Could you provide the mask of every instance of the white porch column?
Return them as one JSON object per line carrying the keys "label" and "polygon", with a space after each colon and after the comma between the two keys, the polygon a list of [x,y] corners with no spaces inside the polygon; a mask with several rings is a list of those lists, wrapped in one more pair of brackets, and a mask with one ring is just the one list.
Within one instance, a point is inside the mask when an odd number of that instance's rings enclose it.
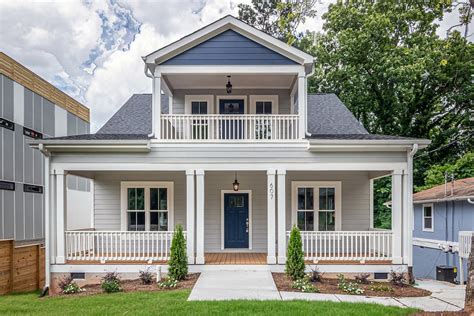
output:
{"label": "white porch column", "polygon": [[56,227],[56,242],[57,246],[56,255],[56,264],[65,264],[65,229],[67,209],[66,208],[66,176],[63,170],[57,170],[56,173]]}
{"label": "white porch column", "polygon": [[198,169],[196,172],[196,264],[205,264],[204,249],[204,218],[205,214],[204,207],[204,196],[205,192],[204,183],[204,170]]}
{"label": "white porch column", "polygon": [[[408,176],[405,171],[402,177],[402,210],[403,208],[402,215],[403,213],[402,220],[402,225],[403,247],[403,263],[412,266],[410,258],[411,254],[410,248],[412,248],[412,238],[410,237],[413,233],[410,228],[410,223],[409,202],[408,193],[410,189],[408,185],[409,179],[408,181]],[[413,216],[413,214],[410,215]]]}
{"label": "white porch column", "polygon": [[275,204],[276,196],[276,190],[275,181],[276,169],[268,169],[267,172],[267,250],[267,264],[276,264],[276,231],[275,233],[276,227],[276,202]]}
{"label": "white porch column", "polygon": [[187,248],[188,264],[195,264],[194,241],[195,214],[195,196],[194,192],[195,188],[194,183],[194,170],[186,170],[186,222],[187,240],[186,245],[187,243]]}
{"label": "white porch column", "polygon": [[153,132],[154,136],[156,139],[160,139],[161,137],[160,133],[161,129],[161,78],[161,74],[155,72],[155,74],[153,78],[153,97],[152,101],[153,107],[152,105],[153,125]]}
{"label": "white porch column", "polygon": [[392,173],[392,219],[393,245],[392,249],[393,263],[396,264],[401,264],[403,261],[402,254],[402,250],[403,246],[402,243],[403,239],[402,232],[403,234],[402,225],[402,196],[403,192],[402,187],[402,175],[399,173]]}
{"label": "white porch column", "polygon": [[278,169],[277,174],[278,181],[277,185],[278,187],[277,195],[278,203],[278,264],[286,264],[286,170]]}
{"label": "white porch column", "polygon": [[298,77],[298,103],[299,125],[299,130],[300,138],[305,138],[306,127],[306,114],[305,116],[306,111],[305,106],[306,108],[306,79],[305,75],[301,74]]}

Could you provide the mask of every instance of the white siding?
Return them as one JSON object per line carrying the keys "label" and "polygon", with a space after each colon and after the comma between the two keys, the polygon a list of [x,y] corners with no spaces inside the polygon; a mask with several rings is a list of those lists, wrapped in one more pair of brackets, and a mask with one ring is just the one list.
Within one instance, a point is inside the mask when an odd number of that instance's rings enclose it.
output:
{"label": "white siding", "polygon": [[[221,190],[232,190],[232,184],[234,180],[234,172],[206,172],[205,177],[205,248],[205,252],[217,252],[221,251]],[[253,235],[252,242],[252,251],[257,252],[267,252],[267,219],[266,172],[238,172],[237,175],[241,190],[252,190],[252,219],[251,217]]]}
{"label": "white siding", "polygon": [[95,230],[121,230],[120,189],[121,181],[174,181],[174,208],[175,224],[182,224],[186,230],[186,213],[185,176],[185,172],[148,172],[144,173],[140,172],[132,172],[130,173],[124,172],[105,173],[96,173],[95,177],[94,194],[94,203],[95,207],[94,218]]}
{"label": "white siding", "polygon": [[334,172],[328,171],[326,172],[288,172],[286,178],[286,190],[287,194],[286,207],[286,222],[287,230],[290,230],[292,225],[291,220],[291,181],[342,181],[342,231],[353,231],[368,230],[370,226],[370,207],[369,186],[370,184],[368,172]]}

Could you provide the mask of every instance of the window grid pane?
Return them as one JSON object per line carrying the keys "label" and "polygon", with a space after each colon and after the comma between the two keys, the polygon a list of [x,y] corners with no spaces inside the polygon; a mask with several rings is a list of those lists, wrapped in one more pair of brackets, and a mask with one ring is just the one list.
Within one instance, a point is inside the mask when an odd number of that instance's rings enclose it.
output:
{"label": "window grid pane", "polygon": [[151,212],[150,215],[150,231],[167,231],[168,229],[168,212]]}
{"label": "window grid pane", "polygon": [[128,188],[128,210],[143,210],[145,209],[144,204],[144,188]]}

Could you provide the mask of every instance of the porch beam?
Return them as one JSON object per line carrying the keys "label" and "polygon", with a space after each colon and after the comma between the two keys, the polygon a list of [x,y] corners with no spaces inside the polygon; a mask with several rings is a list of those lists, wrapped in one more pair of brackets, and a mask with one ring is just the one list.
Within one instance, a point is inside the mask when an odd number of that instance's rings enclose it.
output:
{"label": "porch beam", "polygon": [[393,245],[392,249],[393,253],[393,257],[392,262],[395,264],[403,264],[403,256],[402,251],[403,247],[402,224],[403,219],[402,208],[403,207],[402,200],[402,196],[403,192],[402,187],[402,173],[393,173],[392,176],[392,225],[393,237],[392,239]]}
{"label": "porch beam", "polygon": [[195,217],[195,178],[194,180],[195,174],[194,170],[186,170],[186,215],[187,247],[188,264],[195,264],[195,254],[194,250],[195,246],[194,241]]}
{"label": "porch beam", "polygon": [[267,172],[267,249],[267,264],[276,264],[276,234],[276,205],[275,201],[276,193],[276,188],[275,184],[276,176],[276,169],[268,169]]}
{"label": "porch beam", "polygon": [[286,264],[286,170],[282,169],[278,169],[277,173],[277,177],[278,181],[277,183],[278,215],[278,264]]}
{"label": "porch beam", "polygon": [[65,235],[66,213],[66,174],[61,170],[56,172],[56,213],[56,230],[57,228],[56,237],[57,248],[56,251],[56,264],[65,264]]}
{"label": "porch beam", "polygon": [[204,249],[204,213],[204,194],[205,190],[204,185],[204,177],[205,171],[199,168],[196,172],[196,264],[205,264]]}

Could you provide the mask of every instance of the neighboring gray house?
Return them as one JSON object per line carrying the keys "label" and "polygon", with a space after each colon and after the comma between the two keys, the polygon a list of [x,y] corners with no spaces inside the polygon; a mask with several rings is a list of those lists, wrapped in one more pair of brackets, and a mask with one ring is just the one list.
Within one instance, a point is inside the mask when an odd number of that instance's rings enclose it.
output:
{"label": "neighboring gray house", "polygon": [[[33,149],[27,144],[28,140],[89,133],[89,109],[57,89],[0,51],[0,208],[0,240],[13,239],[18,243],[29,243],[42,242],[44,237],[44,196],[43,192],[44,178],[44,158],[41,152]],[[74,177],[68,177],[68,189],[75,191],[70,197],[90,191],[90,180]],[[76,224],[71,223],[71,228]]]}
{"label": "neighboring gray house", "polygon": [[[459,232],[474,232],[474,178],[466,178],[431,188],[414,194],[414,273],[416,277],[436,279],[436,266],[444,265],[457,267],[458,273],[458,282],[461,278],[466,281],[467,273],[461,273],[467,269],[467,260],[463,260],[462,265],[459,259],[463,252],[463,245],[459,238]],[[464,245],[464,249],[470,249],[469,246]]]}
{"label": "neighboring gray house", "polygon": [[[282,271],[286,260],[287,239],[293,224],[301,228],[306,261],[316,263],[324,273],[372,273],[374,277],[385,278],[392,269],[405,271],[412,265],[411,224],[412,161],[417,149],[427,147],[428,140],[369,134],[334,94],[307,94],[307,81],[314,69],[313,57],[270,36],[229,15],[144,57],[145,74],[153,84],[152,94],[133,95],[96,134],[39,139],[30,143],[46,156],[47,228],[47,286],[66,273],[81,272],[91,279],[106,271],[135,274],[149,263],[162,264],[165,272],[171,238],[176,224],[182,224],[186,232],[188,260],[192,271],[226,268],[223,264],[252,264],[271,271]],[[68,229],[67,195],[63,191],[66,175],[72,174],[94,179],[94,231],[74,231]],[[392,175],[392,231],[371,230],[371,179]]]}

